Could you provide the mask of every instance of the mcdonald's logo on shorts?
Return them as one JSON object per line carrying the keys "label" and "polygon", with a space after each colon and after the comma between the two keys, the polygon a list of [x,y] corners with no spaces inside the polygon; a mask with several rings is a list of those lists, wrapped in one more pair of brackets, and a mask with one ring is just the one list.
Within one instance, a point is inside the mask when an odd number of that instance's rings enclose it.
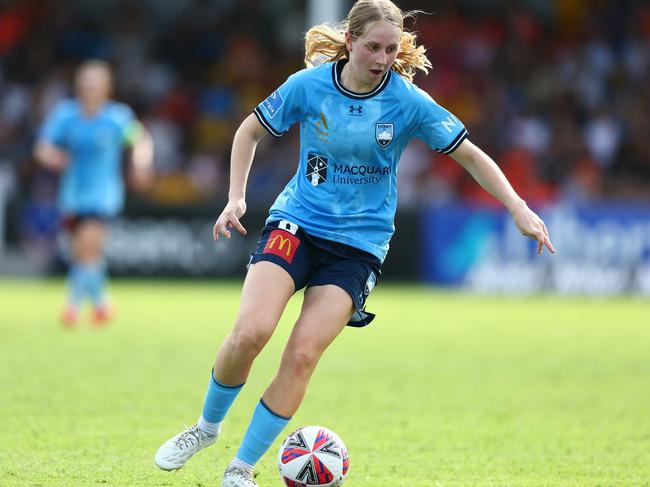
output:
{"label": "mcdonald's logo on shorts", "polygon": [[279,256],[289,263],[292,263],[295,254],[297,249],[300,244],[300,240],[295,236],[288,232],[283,230],[275,229],[270,233],[263,251],[262,254],[273,254]]}

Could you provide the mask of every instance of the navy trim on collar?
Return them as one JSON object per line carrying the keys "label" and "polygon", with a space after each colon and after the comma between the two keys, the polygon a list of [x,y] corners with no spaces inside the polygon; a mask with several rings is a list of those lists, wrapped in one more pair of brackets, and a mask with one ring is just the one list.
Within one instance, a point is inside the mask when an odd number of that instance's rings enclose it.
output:
{"label": "navy trim on collar", "polygon": [[332,64],[332,77],[333,83],[337,90],[347,97],[359,100],[362,99],[368,99],[380,93],[387,85],[390,79],[392,72],[391,68],[388,70],[376,88],[370,92],[366,93],[357,93],[344,88],[340,81],[340,78],[343,67],[348,61],[347,59],[342,59]]}

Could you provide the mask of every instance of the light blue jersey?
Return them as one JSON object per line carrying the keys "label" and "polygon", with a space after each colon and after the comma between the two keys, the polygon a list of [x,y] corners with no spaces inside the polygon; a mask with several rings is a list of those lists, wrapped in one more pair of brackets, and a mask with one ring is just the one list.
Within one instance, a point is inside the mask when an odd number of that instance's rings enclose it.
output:
{"label": "light blue jersey", "polygon": [[394,232],[394,217],[397,203],[396,172],[398,161],[411,138],[420,138],[436,151],[448,154],[455,150],[467,136],[467,130],[455,116],[437,104],[429,95],[395,72],[389,71],[371,93],[358,94],[345,89],[340,82],[340,74],[346,59],[297,72],[254,109],[258,120],[273,136],[279,137],[295,123],[300,122],[301,149],[298,170],[271,207],[267,222],[283,219],[295,222],[311,235],[346,244],[373,254],[383,261],[388,250],[390,238]]}
{"label": "light blue jersey", "polygon": [[130,146],[142,128],[129,106],[115,102],[108,102],[94,115],[90,117],[84,114],[81,106],[77,100],[65,100],[57,104],[50,113],[44,123],[39,134],[39,140],[54,144],[67,152],[69,156],[69,165],[62,174],[59,189],[59,207],[63,214],[96,214],[108,216],[114,215],[122,208],[124,201],[124,186],[122,172],[122,152],[126,144]]}

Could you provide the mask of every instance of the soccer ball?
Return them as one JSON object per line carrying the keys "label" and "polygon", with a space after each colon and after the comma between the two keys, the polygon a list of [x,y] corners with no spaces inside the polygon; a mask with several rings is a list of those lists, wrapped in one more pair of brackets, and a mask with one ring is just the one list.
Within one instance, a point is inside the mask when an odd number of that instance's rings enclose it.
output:
{"label": "soccer ball", "polygon": [[278,465],[280,475],[287,487],[310,487],[314,486],[327,487],[336,487],[341,485],[348,474],[349,466],[349,459],[347,450],[342,440],[333,431],[321,426],[308,426],[299,429],[290,434],[283,442],[279,450]]}

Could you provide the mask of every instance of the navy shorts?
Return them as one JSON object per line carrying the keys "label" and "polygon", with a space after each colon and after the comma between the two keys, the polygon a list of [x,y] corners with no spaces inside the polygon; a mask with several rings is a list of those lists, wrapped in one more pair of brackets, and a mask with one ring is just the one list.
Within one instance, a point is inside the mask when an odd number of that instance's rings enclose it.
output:
{"label": "navy shorts", "polygon": [[374,255],[348,245],[308,235],[296,224],[283,220],[270,223],[262,229],[261,236],[251,257],[251,264],[263,261],[273,262],[286,270],[293,279],[296,291],[305,287],[332,284],[341,288],[349,294],[354,304],[355,311],[348,326],[362,327],[368,325],[376,315],[365,311],[366,299],[376,284],[381,273],[381,261]]}

